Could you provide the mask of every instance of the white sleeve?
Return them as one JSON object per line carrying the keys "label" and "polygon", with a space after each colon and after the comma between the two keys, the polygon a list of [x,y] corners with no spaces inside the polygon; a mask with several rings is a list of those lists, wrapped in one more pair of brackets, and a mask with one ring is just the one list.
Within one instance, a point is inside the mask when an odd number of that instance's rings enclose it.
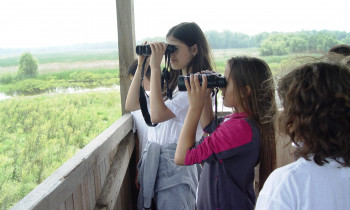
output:
{"label": "white sleeve", "polygon": [[187,92],[183,91],[178,91],[172,100],[168,99],[165,103],[165,104],[173,113],[179,120],[179,121],[184,122],[185,120],[189,105],[187,96]]}

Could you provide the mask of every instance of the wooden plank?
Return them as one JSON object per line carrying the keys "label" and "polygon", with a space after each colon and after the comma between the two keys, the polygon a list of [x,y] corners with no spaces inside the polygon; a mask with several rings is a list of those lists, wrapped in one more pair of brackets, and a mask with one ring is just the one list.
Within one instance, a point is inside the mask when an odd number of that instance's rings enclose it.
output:
{"label": "wooden plank", "polygon": [[73,200],[73,196],[71,194],[65,202],[65,209],[68,210],[74,210]]}
{"label": "wooden plank", "polygon": [[107,207],[107,209],[113,209],[114,206],[124,179],[125,174],[129,164],[130,158],[132,154],[131,148],[134,148],[135,142],[135,137],[133,133],[131,133],[118,145],[118,150],[106,180],[104,184],[102,192],[96,203],[96,209]]}
{"label": "wooden plank", "polygon": [[103,163],[100,164],[100,180],[102,187],[104,183],[108,174],[109,168],[110,168],[109,165],[109,159],[105,158],[107,159],[104,159]]}
{"label": "wooden plank", "polygon": [[277,136],[278,140],[277,141],[277,161],[276,163],[277,167],[281,167],[286,165],[292,162],[294,162],[294,157],[293,152],[294,154],[295,148],[290,144],[288,144],[290,138],[288,137]]}
{"label": "wooden plank", "polygon": [[118,196],[119,199],[117,199],[115,206],[121,207],[118,209],[128,210],[132,210],[132,199],[130,195],[132,195],[131,191],[131,187],[130,187],[132,183],[130,182],[132,181],[130,178],[130,164],[125,174],[123,182]]}
{"label": "wooden plank", "polygon": [[[109,159],[109,164],[107,165],[111,166],[114,159],[116,153],[118,149],[118,145],[110,152]],[[110,169],[106,170],[109,171],[109,170]]]}
{"label": "wooden plank", "polygon": [[64,203],[65,201],[80,184],[82,184],[83,179],[82,178],[93,170],[96,166],[99,163],[109,155],[124,137],[131,132],[133,124],[132,115],[128,113],[124,115],[112,125],[99,135],[69,160],[65,163],[24,198],[12,207],[12,209],[54,209],[58,208],[60,204]]}
{"label": "wooden plank", "polygon": [[99,167],[103,161],[99,164],[99,166],[95,168],[93,172],[94,181],[95,195],[96,200],[97,198],[100,194],[102,186],[101,185],[100,172],[99,168],[101,167]]}
{"label": "wooden plank", "polygon": [[87,187],[88,191],[88,205],[90,209],[94,209],[96,199],[95,190],[94,178],[93,173],[89,173],[87,177],[88,179]]}
{"label": "wooden plank", "polygon": [[73,203],[74,209],[78,210],[79,209],[84,209],[83,205],[82,190],[82,185],[79,185],[73,193]]}
{"label": "wooden plank", "polygon": [[89,210],[91,209],[89,203],[88,186],[88,176],[85,176],[84,179],[83,183],[81,184],[82,190],[82,201],[83,209]]}
{"label": "wooden plank", "polygon": [[119,194],[116,201],[115,208],[114,209],[118,210],[116,209],[120,210],[118,209],[123,209],[124,210],[122,204],[122,199],[123,199],[121,194]]}
{"label": "wooden plank", "polygon": [[136,48],[135,41],[135,37],[134,14],[134,0],[116,0],[117,17],[118,35],[118,41],[119,63],[120,89],[122,114],[126,114],[125,108],[125,104],[126,98],[128,91],[131,82],[128,75],[128,68],[136,57],[135,48]]}
{"label": "wooden plank", "polygon": [[63,203],[59,206],[58,210],[65,210],[65,203]]}

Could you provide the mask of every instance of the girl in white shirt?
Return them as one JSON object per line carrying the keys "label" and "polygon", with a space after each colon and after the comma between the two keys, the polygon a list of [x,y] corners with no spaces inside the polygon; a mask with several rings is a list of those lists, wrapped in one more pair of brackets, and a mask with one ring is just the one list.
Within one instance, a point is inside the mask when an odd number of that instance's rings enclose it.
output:
{"label": "girl in white shirt", "polygon": [[268,178],[259,194],[255,210],[297,210],[341,210],[350,209],[350,71],[347,67],[340,64],[321,62],[317,62],[304,65],[295,69],[283,77],[278,84],[278,92],[284,108],[280,114],[277,123],[281,132],[289,136],[297,148],[295,153],[299,159],[295,162],[275,170]]}
{"label": "girl in white shirt", "polygon": [[[171,28],[166,36],[167,43],[159,42],[152,42],[150,45],[152,52],[150,58],[150,66],[152,70],[150,89],[150,115],[152,123],[159,123],[154,127],[150,127],[148,133],[148,141],[156,143],[163,147],[177,143],[181,129],[185,119],[189,105],[186,92],[179,92],[177,86],[178,76],[192,74],[205,70],[212,70],[212,60],[208,43],[201,29],[196,23],[190,22],[191,23],[183,22]],[[158,209],[164,209],[167,204],[167,209],[180,209],[184,206],[191,206],[191,210],[195,208],[195,191],[198,183],[197,179],[194,187],[186,187],[186,183],[178,183],[178,185],[172,187],[172,191],[182,195],[166,199],[166,204],[159,191],[155,192],[155,196],[156,204]],[[139,99],[140,73],[144,56],[139,56],[139,65],[129,90],[126,102],[126,110],[133,111],[140,108]],[[170,70],[169,89],[172,94],[167,93],[165,88],[161,90],[161,70],[160,66],[168,44],[175,46],[175,51],[170,54]],[[174,164],[173,156],[169,162],[170,166],[169,171],[180,171],[185,166],[178,166]],[[197,131],[197,142],[203,133],[199,125]],[[175,188],[181,185],[185,187]],[[159,185],[156,180],[155,186]],[[175,154],[176,145],[173,151]],[[191,203],[185,205],[184,202]],[[187,179],[184,176],[183,180]],[[186,201],[182,200],[184,197]]]}

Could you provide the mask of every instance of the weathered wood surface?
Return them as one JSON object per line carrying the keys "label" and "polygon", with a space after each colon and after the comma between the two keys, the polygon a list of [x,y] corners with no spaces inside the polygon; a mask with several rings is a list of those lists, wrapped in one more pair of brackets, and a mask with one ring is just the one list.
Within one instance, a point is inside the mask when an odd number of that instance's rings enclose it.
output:
{"label": "weathered wood surface", "polygon": [[[98,196],[102,189],[103,183],[108,173],[110,165],[110,156],[114,157],[119,143],[131,132],[133,124],[132,114],[126,114],[93,140],[73,157],[65,163],[24,198],[12,207],[13,210],[20,209],[77,209],[82,206],[82,209],[94,209]],[[128,147],[129,152],[134,144],[133,142]],[[129,141],[135,140],[131,137]]]}
{"label": "weathered wood surface", "polygon": [[118,149],[114,160],[107,177],[98,200],[97,201],[95,209],[101,209],[105,208],[108,209],[112,209],[115,205],[117,196],[119,195],[119,192],[125,176],[126,171],[128,167],[129,163],[135,144],[135,142],[131,140],[135,138],[132,133],[127,137],[118,145]]}
{"label": "weathered wood surface", "polygon": [[126,114],[125,108],[125,104],[126,98],[131,81],[128,75],[128,68],[131,64],[136,58],[135,48],[136,48],[135,41],[135,37],[134,14],[134,0],[116,0],[117,14],[118,36],[119,67],[120,85],[121,102],[122,114]]}
{"label": "weathered wood surface", "polygon": [[292,162],[294,162],[294,153],[295,149],[290,143],[289,145],[290,138],[285,136],[277,136],[277,146],[276,144],[277,150],[277,164],[276,162],[277,167],[281,167],[286,165]]}

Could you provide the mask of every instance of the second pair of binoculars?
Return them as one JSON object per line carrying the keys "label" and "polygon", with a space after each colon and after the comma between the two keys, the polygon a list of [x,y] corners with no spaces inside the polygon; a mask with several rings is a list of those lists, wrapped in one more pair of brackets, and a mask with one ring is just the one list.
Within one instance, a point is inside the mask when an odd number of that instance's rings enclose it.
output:
{"label": "second pair of binoculars", "polygon": [[[138,55],[142,55],[147,56],[151,55],[152,50],[151,49],[150,45],[148,44],[144,45],[137,45],[136,48],[136,54]],[[176,48],[174,45],[172,45],[168,44],[166,49],[165,54],[170,54],[174,52],[175,52]]]}
{"label": "second pair of binoculars", "polygon": [[[203,74],[199,74],[198,77],[200,85],[202,85],[202,75],[205,75],[207,78],[207,88],[216,88],[214,87],[222,88],[226,87],[227,83],[226,80],[221,74],[217,73],[205,73]],[[190,77],[189,75],[185,76],[181,75],[178,78],[178,87],[179,91],[186,91],[187,89],[185,83],[185,78],[189,79],[188,80],[189,83],[190,81]]]}

